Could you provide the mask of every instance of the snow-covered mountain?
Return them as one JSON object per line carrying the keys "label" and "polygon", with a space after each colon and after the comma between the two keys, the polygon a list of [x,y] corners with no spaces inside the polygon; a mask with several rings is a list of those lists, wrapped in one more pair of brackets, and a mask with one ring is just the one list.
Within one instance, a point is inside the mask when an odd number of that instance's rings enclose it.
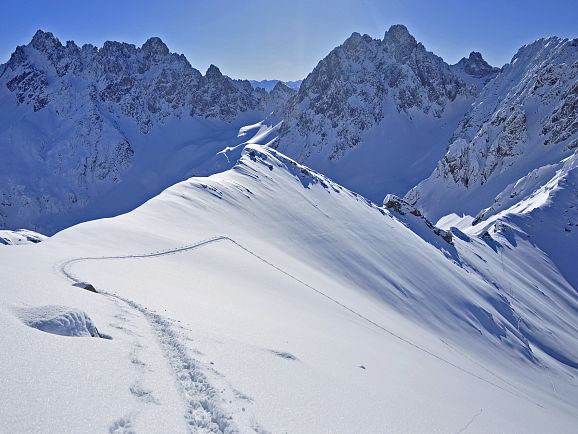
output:
{"label": "snow-covered mountain", "polygon": [[142,47],[110,41],[98,48],[88,44],[81,47],[70,41],[63,45],[52,33],[38,31],[28,45],[18,47],[6,64],[0,67],[0,152],[3,158],[0,174],[0,228],[24,227],[50,233],[75,223],[93,218],[114,215],[130,210],[167,187],[194,174],[209,174],[232,165],[217,154],[225,146],[241,143],[236,136],[240,126],[259,121],[284,104],[291,93],[284,88],[270,94],[260,89],[254,89],[248,81],[233,80],[221,74],[213,64],[204,75],[192,67],[184,56],[172,53],[159,38],[150,38]]}
{"label": "snow-covered mountain", "polygon": [[[48,427],[60,432],[434,432],[574,432],[577,424],[578,295],[545,254],[519,231],[505,228],[482,236],[435,229],[413,206],[391,195],[384,209],[270,148],[248,144],[234,168],[207,178],[192,178],[170,188],[132,212],[113,218],[84,223],[66,230],[37,245],[0,249],[0,263],[3,279],[0,307],[2,385],[0,399],[3,428],[8,432],[46,431]],[[258,135],[275,133],[259,126]],[[243,129],[245,136],[258,128]]]}
{"label": "snow-covered mountain", "polygon": [[559,39],[554,37],[540,40],[521,48],[511,61],[482,91],[454,133],[450,147],[431,175],[408,193],[406,198],[435,220],[450,213],[475,215],[488,207],[495,207],[494,200],[500,194],[499,203],[504,204],[505,191],[519,202],[522,189],[529,195],[535,188],[550,182],[553,174],[564,165],[563,160],[575,153],[578,148],[578,40]]}
{"label": "snow-covered mountain", "polygon": [[578,254],[578,177],[578,41],[552,37],[539,40],[521,48],[511,61],[482,91],[454,134],[448,151],[431,175],[408,193],[405,199],[442,227],[457,226],[470,234],[487,234],[502,233],[507,237],[521,237],[532,243],[536,249],[546,254],[553,265],[574,288],[578,288],[578,276],[575,259]]}
{"label": "snow-covered mountain", "polygon": [[303,82],[297,95],[290,100],[284,114],[284,121],[277,146],[280,151],[328,175],[339,182],[375,201],[382,201],[386,193],[403,194],[428,175],[445,152],[452,133],[484,84],[497,74],[497,70],[486,63],[479,53],[473,53],[452,67],[415,40],[403,25],[394,25],[385,34],[382,41],[355,33],[320,62]]}

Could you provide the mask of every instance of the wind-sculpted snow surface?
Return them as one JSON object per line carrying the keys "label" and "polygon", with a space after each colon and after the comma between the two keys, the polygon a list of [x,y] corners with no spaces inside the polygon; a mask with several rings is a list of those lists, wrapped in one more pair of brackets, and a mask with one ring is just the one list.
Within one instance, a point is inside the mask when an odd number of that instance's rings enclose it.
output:
{"label": "wind-sculpted snow surface", "polygon": [[396,25],[389,29],[382,40],[355,33],[320,62],[303,82],[297,95],[288,102],[278,145],[279,150],[376,201],[382,201],[386,193],[402,194],[428,175],[443,155],[452,132],[479,91],[497,72],[476,53],[452,67],[415,40],[404,26]]}
{"label": "wind-sculpted snow surface", "polygon": [[270,93],[252,87],[248,81],[234,80],[221,74],[212,64],[204,75],[192,67],[183,55],[172,53],[159,38],[150,38],[141,48],[130,44],[108,41],[100,49],[89,44],[80,47],[71,41],[63,44],[49,32],[38,31],[27,46],[18,46],[8,62],[0,67],[0,151],[2,155],[2,169],[0,173],[0,228],[26,227],[50,234],[80,221],[127,212],[172,184],[193,175],[206,175],[230,167],[215,155],[224,147],[239,144],[236,135],[240,126],[259,121],[284,104],[294,91],[281,84]]}
{"label": "wind-sculpted snow surface", "polygon": [[100,337],[97,328],[85,312],[65,306],[50,305],[31,308],[19,308],[16,313],[22,322],[28,326],[45,332],[57,335],[79,337],[83,336],[96,337]]}
{"label": "wind-sculpted snow surface", "polygon": [[[0,398],[5,426],[14,432],[51,427],[79,431],[80,418],[67,417],[66,407],[83,414],[84,432],[129,427],[135,431],[185,431],[294,432],[456,432],[466,426],[473,431],[573,432],[577,422],[578,384],[576,380],[578,303],[576,292],[543,251],[536,249],[520,230],[498,229],[479,235],[437,229],[402,199],[390,197],[390,209],[382,208],[274,150],[249,143],[233,169],[207,178],[192,178],[170,188],[129,214],[72,227],[37,245],[0,249],[4,293],[0,305],[0,327],[11,332],[3,334],[0,364],[7,373]],[[55,339],[29,329],[13,316],[16,308],[51,304],[73,306],[87,313],[110,339]],[[69,389],[54,390],[51,383],[63,374],[75,379],[76,404],[62,398]],[[80,342],[83,368],[64,371],[51,360],[79,360],[79,351],[62,342]],[[83,290],[62,278],[61,269],[71,280],[91,283],[98,293]],[[25,407],[36,408],[29,396],[42,401],[42,410],[23,416]],[[86,386],[85,372],[98,376],[96,391]],[[38,364],[53,371],[50,376],[38,376]],[[33,384],[19,381],[24,376],[37,379]],[[27,274],[13,272],[26,263]],[[103,396],[116,396],[110,407]],[[33,360],[23,367],[14,360]]]}

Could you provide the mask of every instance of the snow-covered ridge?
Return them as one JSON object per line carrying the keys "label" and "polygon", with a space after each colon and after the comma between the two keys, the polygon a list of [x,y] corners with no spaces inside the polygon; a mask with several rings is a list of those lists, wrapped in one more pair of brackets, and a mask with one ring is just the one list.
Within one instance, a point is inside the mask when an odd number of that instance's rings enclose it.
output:
{"label": "snow-covered ridge", "polygon": [[532,241],[536,248],[546,253],[564,277],[574,288],[578,287],[578,272],[575,265],[575,259],[578,252],[578,174],[578,153],[574,154],[559,163],[541,167],[506,187],[495,199],[491,206],[480,211],[467,229],[469,233],[502,232],[511,238],[513,233]]}
{"label": "snow-covered ridge", "polygon": [[[5,272],[0,303],[0,323],[5,331],[0,361],[7,373],[3,387],[11,398],[4,401],[6,429],[17,432],[28,426],[65,426],[77,431],[88,424],[99,432],[125,427],[138,430],[159,426],[172,432],[195,431],[381,432],[384,425],[395,431],[454,432],[471,423],[480,431],[527,430],[570,432],[576,422],[577,300],[575,290],[521,231],[497,230],[483,236],[452,230],[450,244],[407,203],[386,210],[268,147],[248,143],[234,168],[208,177],[194,177],[173,186],[128,214],[71,227],[32,249],[1,249],[0,265],[14,271],[26,263],[28,273]],[[81,337],[73,339],[39,332],[23,324],[18,308],[46,310],[51,304],[86,313],[110,340]],[[43,403],[43,411],[21,417],[31,396]],[[31,383],[19,379],[32,376],[40,366],[52,373]],[[114,406],[105,399],[91,399],[96,375],[99,396],[115,396]],[[83,408],[93,409],[80,417],[67,417],[66,408]],[[77,280],[93,283],[97,294],[70,285]],[[71,379],[56,391],[48,379]],[[75,391],[72,407],[66,398],[73,386]],[[62,360],[78,360],[83,355],[80,367]],[[31,360],[24,365],[13,360]]]}

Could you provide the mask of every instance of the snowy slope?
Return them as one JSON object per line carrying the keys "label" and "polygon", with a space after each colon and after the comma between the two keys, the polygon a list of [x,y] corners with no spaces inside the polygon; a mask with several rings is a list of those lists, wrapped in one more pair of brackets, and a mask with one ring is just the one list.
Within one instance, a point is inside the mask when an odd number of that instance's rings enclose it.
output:
{"label": "snowy slope", "polygon": [[303,82],[296,96],[288,102],[284,115],[284,121],[277,146],[280,151],[319,171],[376,202],[381,202],[387,193],[403,194],[430,174],[446,150],[450,137],[480,89],[496,72],[476,52],[452,67],[417,42],[403,25],[395,25],[389,29],[381,40],[355,33],[320,62]]}
{"label": "snowy slope", "polygon": [[184,56],[172,53],[159,38],[150,38],[142,47],[109,41],[99,48],[88,44],[81,47],[70,41],[63,45],[52,33],[38,31],[28,45],[18,47],[6,64],[0,66],[0,221],[0,228],[14,229],[24,227],[50,234],[76,223],[94,218],[117,215],[129,211],[169,186],[193,175],[206,175],[231,167],[216,156],[224,147],[238,145],[237,132],[241,126],[259,121],[285,103],[292,93],[282,88],[270,93],[253,89],[248,81],[232,80],[212,65],[204,75],[192,67]]}
{"label": "snowy slope", "polygon": [[558,271],[574,288],[578,288],[578,270],[576,266],[576,255],[578,255],[578,203],[578,154],[574,153],[559,163],[546,166],[533,171],[516,182],[511,184],[497,196],[491,206],[480,211],[474,219],[459,217],[455,214],[441,219],[440,226],[460,225],[464,231],[472,234],[497,233],[504,233],[511,238],[522,238],[531,242],[534,247],[545,253]]}
{"label": "snowy slope", "polygon": [[458,226],[468,234],[503,233],[514,240],[521,238],[546,255],[558,271],[574,288],[578,288],[578,278],[575,259],[578,254],[576,202],[576,168],[578,140],[578,41],[552,37],[539,40],[521,48],[508,65],[486,86],[456,131],[448,151],[432,174],[409,192],[405,198],[442,227]]}
{"label": "snowy slope", "polygon": [[[578,341],[576,292],[532,241],[495,232],[490,239],[453,231],[452,238],[441,236],[408,204],[382,209],[326,178],[268,148],[248,144],[239,163],[230,170],[207,178],[194,178],[173,186],[129,214],[77,225],[37,245],[0,250],[0,267],[3,277],[0,317],[2,333],[0,412],[6,431],[98,432],[355,432],[574,432],[576,427]],[[33,327],[44,323],[68,336],[49,334]],[[100,295],[80,288],[80,281],[92,283]],[[255,124],[264,139],[276,131]]]}

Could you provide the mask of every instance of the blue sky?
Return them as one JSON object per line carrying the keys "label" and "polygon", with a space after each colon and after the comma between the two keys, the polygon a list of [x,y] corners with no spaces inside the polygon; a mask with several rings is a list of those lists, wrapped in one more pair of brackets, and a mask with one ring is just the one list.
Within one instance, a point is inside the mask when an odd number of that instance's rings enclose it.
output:
{"label": "blue sky", "polygon": [[480,51],[490,63],[500,66],[507,62],[521,45],[544,36],[578,37],[578,1],[492,0],[481,1],[457,0],[416,1],[408,0],[282,0],[168,0],[38,1],[20,0],[5,3],[2,7],[2,27],[0,31],[0,62],[6,62],[16,45],[28,43],[37,28],[53,32],[61,41],[74,40],[80,44],[89,42],[99,46],[106,40],[117,40],[141,45],[149,36],[160,36],[173,51],[185,54],[193,66],[204,72],[212,62],[226,74],[238,78],[294,80],[305,77],[321,58],[355,31],[380,38],[391,24],[404,23],[417,40],[452,64],[473,50]]}

